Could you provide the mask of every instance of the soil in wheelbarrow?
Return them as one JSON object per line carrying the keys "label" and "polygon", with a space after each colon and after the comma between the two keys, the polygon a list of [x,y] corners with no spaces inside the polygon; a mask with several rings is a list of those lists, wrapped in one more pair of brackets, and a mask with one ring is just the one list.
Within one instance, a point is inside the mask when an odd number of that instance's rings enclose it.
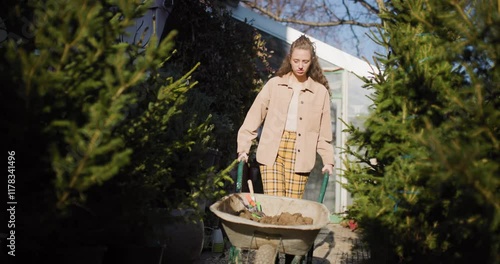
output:
{"label": "soil in wheelbarrow", "polygon": [[273,216],[259,215],[259,213],[253,213],[248,210],[244,210],[239,212],[239,216],[243,218],[247,219],[261,223],[279,225],[313,225],[313,218],[303,216],[301,213],[296,213],[292,214],[288,212],[284,212],[278,215]]}

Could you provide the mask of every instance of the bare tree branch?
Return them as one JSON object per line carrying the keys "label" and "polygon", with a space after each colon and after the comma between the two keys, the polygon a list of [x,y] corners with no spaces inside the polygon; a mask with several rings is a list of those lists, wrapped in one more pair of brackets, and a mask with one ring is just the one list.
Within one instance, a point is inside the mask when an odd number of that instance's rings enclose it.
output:
{"label": "bare tree branch", "polygon": [[[371,5],[364,0],[354,0],[354,3],[359,3],[369,11],[374,14],[379,14],[380,10],[377,8]],[[380,6],[381,2],[383,5],[383,1],[379,0],[377,0],[377,4]]]}
{"label": "bare tree branch", "polygon": [[309,0],[305,1],[301,0],[241,0],[240,3],[273,20],[284,24],[314,37],[331,45],[361,57],[366,56],[370,58],[377,48],[375,44],[370,37],[371,32],[381,32],[373,29],[382,29],[382,22],[378,15],[385,9],[385,0]]}
{"label": "bare tree branch", "polygon": [[[287,1],[277,1],[274,9],[272,5],[273,1],[263,1],[267,3],[264,7],[261,1],[253,0],[244,0],[243,3],[249,7],[252,8],[278,22],[289,23],[300,25],[316,27],[330,27],[344,25],[353,25],[367,28],[374,27],[380,27],[382,24],[375,22],[363,22],[353,19],[340,19],[334,13],[328,12],[333,19],[333,21],[323,22],[312,21],[294,18],[298,15],[302,17],[307,14],[304,14],[306,2],[302,2],[303,4],[299,10],[300,12],[291,14],[292,18],[284,17],[283,14],[287,4],[292,5]],[[359,2],[369,13],[378,14],[379,10],[370,5],[364,0],[357,0],[354,2]],[[324,1],[323,2],[323,8],[328,11],[330,11]],[[315,11],[310,9],[309,16]]]}

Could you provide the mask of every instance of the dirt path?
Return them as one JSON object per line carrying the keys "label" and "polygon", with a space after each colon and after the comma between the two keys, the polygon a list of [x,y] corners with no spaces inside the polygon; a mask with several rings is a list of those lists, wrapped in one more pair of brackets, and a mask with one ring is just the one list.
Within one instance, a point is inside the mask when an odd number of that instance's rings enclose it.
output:
{"label": "dirt path", "polygon": [[370,258],[370,253],[365,245],[363,245],[360,238],[361,234],[356,231],[352,231],[348,228],[342,226],[338,224],[329,224],[327,227],[322,229],[315,240],[315,246],[313,262],[315,264],[323,263],[338,264],[361,264]]}

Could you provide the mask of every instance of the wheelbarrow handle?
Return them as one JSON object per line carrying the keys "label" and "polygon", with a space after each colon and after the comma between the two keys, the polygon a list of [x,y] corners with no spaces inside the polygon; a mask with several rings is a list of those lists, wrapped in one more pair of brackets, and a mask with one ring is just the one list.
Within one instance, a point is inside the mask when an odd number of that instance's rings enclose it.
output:
{"label": "wheelbarrow handle", "polygon": [[[328,184],[329,179],[329,175],[328,170],[324,175],[322,185],[320,190],[320,194],[318,200],[319,203],[323,203],[324,199],[324,198]],[[313,244],[309,250],[306,257],[306,264],[312,264],[312,261],[314,249],[314,241]]]}
{"label": "wheelbarrow handle", "polygon": [[329,174],[327,171],[324,175],[322,185],[320,190],[320,194],[318,200],[319,203],[323,203],[324,198],[328,184],[329,178]]}
{"label": "wheelbarrow handle", "polygon": [[243,172],[245,161],[244,162],[243,160],[239,162],[237,174],[236,188],[235,192],[237,193],[241,193],[242,188],[242,184]]}

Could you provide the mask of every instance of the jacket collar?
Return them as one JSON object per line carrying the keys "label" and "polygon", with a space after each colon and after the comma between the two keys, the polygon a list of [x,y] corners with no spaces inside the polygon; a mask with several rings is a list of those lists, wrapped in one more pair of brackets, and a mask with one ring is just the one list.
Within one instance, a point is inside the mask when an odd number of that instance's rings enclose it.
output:
{"label": "jacket collar", "polygon": [[[311,77],[308,77],[307,81],[306,79],[305,85],[303,90],[307,90],[313,93],[315,93],[317,88],[314,81]],[[290,71],[290,73],[283,75],[280,79],[278,83],[279,86],[282,86],[289,87],[290,79],[292,74]]]}

